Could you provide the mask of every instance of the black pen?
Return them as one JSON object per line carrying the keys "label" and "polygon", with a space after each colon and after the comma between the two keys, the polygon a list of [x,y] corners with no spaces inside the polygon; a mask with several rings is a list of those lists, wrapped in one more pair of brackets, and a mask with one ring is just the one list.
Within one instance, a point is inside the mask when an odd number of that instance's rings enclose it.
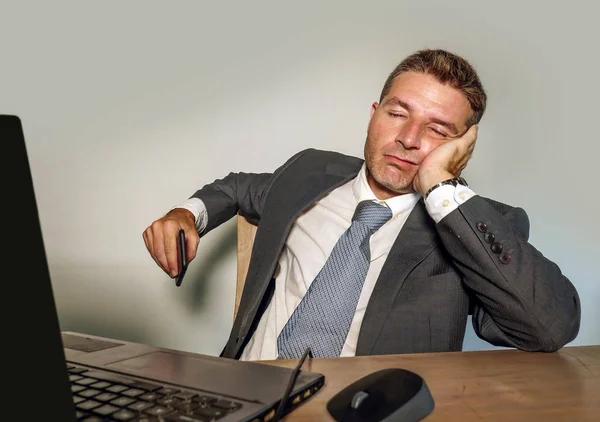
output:
{"label": "black pen", "polygon": [[188,264],[187,259],[187,254],[185,234],[184,230],[180,229],[178,238],[179,244],[178,250],[179,266],[180,270],[178,275],[176,279],[176,285],[177,287],[181,286],[184,277],[187,269]]}

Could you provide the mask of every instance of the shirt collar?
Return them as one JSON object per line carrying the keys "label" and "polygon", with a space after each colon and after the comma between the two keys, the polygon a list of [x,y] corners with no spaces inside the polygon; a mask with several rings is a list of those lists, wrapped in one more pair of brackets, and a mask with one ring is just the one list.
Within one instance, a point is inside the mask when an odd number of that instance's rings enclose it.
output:
{"label": "shirt collar", "polygon": [[394,217],[401,213],[409,211],[413,208],[420,198],[422,196],[417,193],[401,194],[383,201],[377,199],[377,198],[368,184],[366,173],[366,163],[363,163],[362,167],[353,182],[352,188],[353,194],[357,204],[364,200],[372,200],[388,206],[391,210]]}

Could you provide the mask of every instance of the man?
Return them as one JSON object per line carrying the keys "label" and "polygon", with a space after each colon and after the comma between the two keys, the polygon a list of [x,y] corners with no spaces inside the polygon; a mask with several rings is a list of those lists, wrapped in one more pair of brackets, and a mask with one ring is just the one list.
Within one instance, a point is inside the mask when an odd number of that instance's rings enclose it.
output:
{"label": "man", "polygon": [[206,186],[147,228],[143,234],[146,246],[156,263],[173,278],[178,273],[176,237],[180,229],[186,230],[189,261],[194,258],[200,237],[239,213],[258,226],[250,265],[238,313],[222,357],[252,359],[298,358],[308,346],[317,357],[448,351],[461,351],[469,312],[477,335],[494,345],[513,347],[528,351],[555,351],[577,337],[580,321],[580,302],[576,290],[559,268],[528,243],[529,222],[525,211],[475,194],[460,176],[472,154],[477,139],[477,126],[485,110],[487,97],[476,72],[466,60],[443,50],[421,50],[403,60],[387,79],[378,102],[373,103],[363,160],[332,152],[309,149],[296,154],[272,174],[233,173]]}

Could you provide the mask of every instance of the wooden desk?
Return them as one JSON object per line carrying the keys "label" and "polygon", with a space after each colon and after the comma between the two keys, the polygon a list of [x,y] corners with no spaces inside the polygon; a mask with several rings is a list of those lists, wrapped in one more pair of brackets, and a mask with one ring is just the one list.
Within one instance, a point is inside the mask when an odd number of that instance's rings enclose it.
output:
{"label": "wooden desk", "polygon": [[[303,369],[325,374],[325,385],[316,395],[286,417],[285,422],[302,421],[333,421],[326,409],[326,403],[330,398],[347,385],[361,377],[380,369],[397,367],[416,372],[424,378],[434,398],[436,406],[434,412],[425,420],[430,421],[484,421],[571,422],[600,421],[600,346],[583,346],[579,347],[566,347],[555,353],[531,353],[514,350],[507,350],[376,356],[330,359],[315,359],[305,361]],[[294,367],[297,360],[281,360],[277,361],[261,361],[267,364]]]}

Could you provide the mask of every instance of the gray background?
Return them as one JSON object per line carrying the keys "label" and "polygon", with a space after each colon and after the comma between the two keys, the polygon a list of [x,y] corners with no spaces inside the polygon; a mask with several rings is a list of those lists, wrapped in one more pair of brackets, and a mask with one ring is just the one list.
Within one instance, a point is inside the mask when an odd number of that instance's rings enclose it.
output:
{"label": "gray background", "polygon": [[[361,156],[371,102],[376,101],[386,76],[403,57],[422,47],[450,49],[470,60],[479,72],[489,96],[489,108],[480,126],[478,145],[465,175],[476,192],[523,208],[530,214],[532,243],[560,266],[582,294],[583,317],[580,335],[572,344],[600,344],[600,281],[598,256],[600,202],[595,168],[599,151],[598,8],[591,1],[541,2],[422,1],[412,5],[398,0],[350,5],[346,2],[208,2],[202,1],[0,2],[0,113],[20,114],[24,125],[43,231],[62,328],[209,354],[219,354],[232,324],[235,283],[235,226],[232,221],[206,236],[181,288],[177,288],[148,256],[141,234],[149,224],[204,184],[233,171],[271,171],[299,149],[317,147]],[[468,331],[465,350],[491,348]],[[18,205],[4,197],[3,206],[12,209],[15,219],[4,224],[18,224]]]}

